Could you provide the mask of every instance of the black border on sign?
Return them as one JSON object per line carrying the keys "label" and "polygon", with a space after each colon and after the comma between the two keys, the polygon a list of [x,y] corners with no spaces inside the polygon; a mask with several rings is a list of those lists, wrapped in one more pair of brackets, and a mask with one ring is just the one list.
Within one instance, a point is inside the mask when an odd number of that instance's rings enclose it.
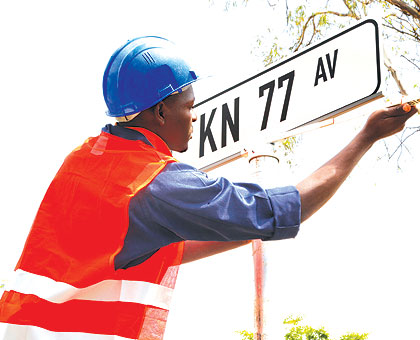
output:
{"label": "black border on sign", "polygon": [[379,90],[381,83],[380,59],[379,42],[379,34],[378,23],[373,19],[368,19],[341,32],[336,35],[329,38],[315,45],[309,47],[305,50],[292,56],[285,60],[275,65],[270,67],[259,73],[229,88],[200,102],[194,105],[194,108],[206,103],[221,95],[222,95],[262,75],[297,58],[302,55],[315,49],[318,47],[323,45],[330,41],[339,37],[363,25],[368,23],[372,23],[375,29],[376,45],[377,72],[378,79],[376,88],[368,97],[374,94]]}

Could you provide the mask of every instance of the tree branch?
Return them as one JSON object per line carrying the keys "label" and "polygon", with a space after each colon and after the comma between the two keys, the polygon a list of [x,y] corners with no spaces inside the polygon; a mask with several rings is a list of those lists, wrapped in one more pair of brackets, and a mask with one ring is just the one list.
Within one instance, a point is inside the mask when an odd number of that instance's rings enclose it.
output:
{"label": "tree branch", "polygon": [[419,8],[420,10],[420,0],[413,0],[415,3]]}
{"label": "tree branch", "polygon": [[353,12],[350,7],[347,1],[345,0],[343,0],[344,5],[346,6],[350,14],[351,13]]}
{"label": "tree branch", "polygon": [[387,55],[385,49],[384,52],[384,64],[387,69],[390,73],[392,77],[396,83],[398,87],[401,94],[401,95],[405,96],[408,94],[407,93],[400,80],[396,71],[392,66],[392,65],[391,61]]}
{"label": "tree branch", "polygon": [[375,0],[368,0],[364,1],[360,1],[362,4],[367,6],[375,2]]}
{"label": "tree branch", "polygon": [[400,56],[404,58],[418,69],[420,70],[420,67],[412,61],[407,58],[406,56],[402,55]]}
{"label": "tree branch", "polygon": [[416,9],[410,6],[410,5],[403,1],[399,0],[385,0],[389,3],[399,8],[402,12],[419,20],[420,20],[420,12]]}
{"label": "tree branch", "polygon": [[389,72],[390,72],[392,77],[396,83],[399,89],[399,91],[403,96],[407,96],[407,93],[402,84],[401,81],[400,81],[395,69],[391,66],[384,63],[384,64]]}
{"label": "tree branch", "polygon": [[[304,37],[305,37],[305,33],[311,20],[315,20],[316,17],[320,15],[333,15],[341,17],[345,17],[356,18],[354,19],[358,20],[361,18],[354,13],[349,11],[349,13],[341,13],[333,11],[324,11],[322,12],[318,12],[314,13],[308,18],[303,26],[301,35],[299,37],[294,49],[294,53],[295,52],[300,48],[303,43]],[[311,41],[313,38],[312,36]]]}
{"label": "tree branch", "polygon": [[391,24],[383,24],[385,28],[386,27],[392,29],[398,32],[398,33],[406,35],[416,40],[416,41],[420,40],[419,37],[419,35],[415,33],[413,34],[412,32],[408,31],[403,31],[397,28]]}
{"label": "tree branch", "polygon": [[[419,33],[418,35],[417,30],[418,27],[419,29],[420,27],[419,25],[420,21],[416,22],[416,20],[411,21],[407,19],[402,18],[398,18],[403,24],[402,24],[403,28],[405,26],[410,26],[411,29],[407,29],[408,32],[412,32],[412,35],[418,40],[420,40],[419,37]],[[413,26],[413,22],[417,27],[416,29],[416,27]],[[406,25],[404,25],[405,22]]]}
{"label": "tree branch", "polygon": [[[398,150],[402,149],[403,145],[405,147],[404,143],[411,137],[418,132],[420,132],[420,127],[406,127],[404,131],[402,137],[401,135],[400,143],[397,148],[396,148],[392,154],[389,154],[388,158],[389,160],[395,155]],[[409,129],[414,129],[414,132],[413,132],[404,138],[404,133]]]}
{"label": "tree branch", "polygon": [[271,0],[266,0],[269,7],[274,8],[278,5],[274,4],[273,4],[269,1]]}

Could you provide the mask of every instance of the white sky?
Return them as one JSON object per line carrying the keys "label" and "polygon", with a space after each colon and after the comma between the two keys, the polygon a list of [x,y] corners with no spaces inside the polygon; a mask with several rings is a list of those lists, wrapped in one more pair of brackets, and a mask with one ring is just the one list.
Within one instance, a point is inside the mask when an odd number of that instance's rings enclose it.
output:
{"label": "white sky", "polygon": [[[270,11],[260,12],[258,8],[266,2],[255,0],[255,8],[225,13],[205,0],[155,1],[27,1],[2,2],[0,6],[0,26],[2,37],[0,107],[3,118],[3,131],[0,135],[2,161],[0,181],[2,195],[0,253],[0,280],[6,277],[15,265],[35,214],[49,183],[66,155],[87,137],[98,133],[103,125],[111,120],[105,116],[101,88],[103,71],[112,52],[128,39],[143,35],[162,35],[183,46],[199,73],[216,75],[223,87],[258,71],[262,68],[249,53],[257,37],[272,19]],[[418,203],[420,158],[417,135],[410,144],[412,156],[406,155],[401,163],[404,171],[398,173],[395,163],[375,160],[385,152],[381,143],[370,151],[334,198],[316,215],[303,225],[297,239],[267,243],[267,295],[270,318],[267,329],[273,335],[267,339],[279,339],[282,329],[281,321],[290,314],[303,314],[307,321],[341,335],[348,331],[371,332],[370,339],[416,339],[420,300],[418,266],[420,257],[419,238]],[[240,339],[235,330],[253,330],[253,285],[251,248],[244,248],[185,266],[181,270],[165,339]],[[364,118],[307,133],[296,151],[294,168],[280,167],[277,184],[295,184],[339,151],[355,134]],[[216,172],[239,181],[247,179],[247,164],[245,160],[230,167]],[[420,125],[418,115],[409,125]],[[368,113],[370,109],[364,108],[359,112]],[[196,96],[201,93],[197,84]]]}

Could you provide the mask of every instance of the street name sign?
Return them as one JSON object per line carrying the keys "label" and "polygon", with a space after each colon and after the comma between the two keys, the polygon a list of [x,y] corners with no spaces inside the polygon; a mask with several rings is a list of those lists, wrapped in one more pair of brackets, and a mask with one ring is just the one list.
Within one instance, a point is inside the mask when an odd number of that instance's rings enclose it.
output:
{"label": "street name sign", "polygon": [[246,148],[252,145],[277,141],[288,131],[336,116],[353,108],[381,96],[381,53],[378,23],[371,18],[349,28],[332,37],[307,48],[247,79],[212,96],[196,104],[194,108],[198,120],[194,123],[194,133],[186,153],[178,158],[182,161],[188,158],[188,163],[202,170],[208,170],[235,158]]}

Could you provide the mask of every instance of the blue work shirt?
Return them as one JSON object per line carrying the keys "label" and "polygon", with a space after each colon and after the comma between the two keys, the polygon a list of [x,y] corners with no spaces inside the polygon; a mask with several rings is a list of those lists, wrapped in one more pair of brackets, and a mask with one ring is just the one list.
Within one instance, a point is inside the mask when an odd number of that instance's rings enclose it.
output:
{"label": "blue work shirt", "polygon": [[[127,268],[143,262],[161,248],[169,244],[185,240],[214,241],[232,241],[257,239],[274,240],[293,238],[298,234],[300,222],[300,197],[296,188],[292,186],[264,190],[260,185],[249,183],[233,183],[223,177],[213,178],[185,163],[169,163],[149,185],[139,192],[131,199],[129,207],[129,225],[123,248],[115,258],[115,268]],[[140,140],[149,145],[153,146],[141,132],[135,130],[108,124],[103,130],[111,134],[130,140]]]}

